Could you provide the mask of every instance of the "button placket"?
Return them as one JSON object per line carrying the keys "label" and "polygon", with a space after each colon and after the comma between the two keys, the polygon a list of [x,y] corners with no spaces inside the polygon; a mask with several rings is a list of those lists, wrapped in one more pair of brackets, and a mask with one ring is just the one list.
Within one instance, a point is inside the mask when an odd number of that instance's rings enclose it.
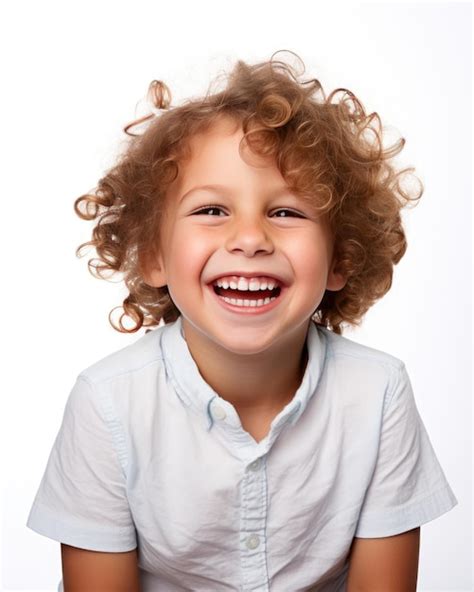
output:
{"label": "button placket", "polygon": [[267,519],[267,481],[264,457],[259,457],[247,465],[243,478],[241,488],[241,518],[240,522],[241,528],[240,546],[241,552],[241,564],[243,577],[242,586],[242,591],[258,590],[264,592],[269,590],[266,550],[265,531]]}

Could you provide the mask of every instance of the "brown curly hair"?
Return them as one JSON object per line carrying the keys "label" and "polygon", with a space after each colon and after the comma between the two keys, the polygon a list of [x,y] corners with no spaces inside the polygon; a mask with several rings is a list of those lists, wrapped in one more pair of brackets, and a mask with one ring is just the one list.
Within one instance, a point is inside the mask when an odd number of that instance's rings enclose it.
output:
{"label": "brown curly hair", "polygon": [[[292,66],[274,58],[276,51],[269,61],[251,65],[239,60],[229,75],[224,89],[211,92],[212,83],[204,97],[186,101],[180,106],[170,108],[171,92],[161,80],[152,80],[146,97],[153,102],[152,113],[127,125],[123,130],[130,138],[124,152],[100,180],[95,190],[76,199],[74,209],[79,217],[86,220],[97,219],[90,241],[81,244],[75,252],[79,258],[85,246],[94,246],[99,257],[88,261],[89,272],[104,280],[104,272],[121,273],[129,292],[121,307],[116,307],[109,313],[109,322],[119,332],[133,333],[141,328],[175,321],[181,314],[170,297],[167,287],[152,287],[143,280],[143,270],[156,252],[167,189],[178,175],[179,167],[189,156],[188,140],[195,134],[208,130],[221,116],[228,116],[241,124],[246,141],[254,153],[274,158],[279,170],[289,187],[329,220],[334,239],[334,253],[338,260],[337,270],[348,280],[340,291],[326,291],[311,320],[341,335],[345,325],[360,325],[364,313],[391,288],[394,265],[400,261],[408,247],[399,211],[410,201],[418,200],[423,192],[423,184],[414,176],[419,185],[418,191],[401,187],[407,176],[413,172],[413,167],[398,170],[390,160],[401,151],[405,143],[404,137],[388,148],[383,147],[381,122],[378,113],[366,114],[362,104],[351,91],[339,87],[326,96],[319,80],[311,79],[300,82]],[[148,121],[147,129],[141,134],[130,133],[128,129]],[[117,326],[111,316],[116,308],[123,308]],[[123,326],[124,316],[134,321],[132,328]]]}

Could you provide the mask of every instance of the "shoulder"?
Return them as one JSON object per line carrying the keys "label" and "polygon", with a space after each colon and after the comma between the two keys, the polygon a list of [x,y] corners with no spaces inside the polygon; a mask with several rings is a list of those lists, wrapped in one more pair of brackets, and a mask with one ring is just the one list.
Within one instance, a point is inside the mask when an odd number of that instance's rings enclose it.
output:
{"label": "shoulder", "polygon": [[324,327],[317,325],[318,333],[325,338],[326,346],[326,364],[328,368],[334,368],[340,373],[342,372],[347,380],[362,377],[366,379],[370,376],[374,377],[379,376],[385,382],[392,382],[405,368],[404,361],[390,353],[355,341],[345,336],[337,334]]}
{"label": "shoulder", "polygon": [[79,374],[78,378],[82,379],[92,385],[96,385],[110,380],[116,378],[129,376],[143,370],[162,365],[162,357],[160,343],[161,335],[168,325],[164,325],[156,328],[146,333],[140,337],[134,342],[107,355],[82,370]]}
{"label": "shoulder", "polygon": [[359,343],[349,338],[335,333],[324,327],[318,326],[318,330],[326,343],[326,354],[323,383],[325,390],[331,394],[330,400],[352,416],[357,416],[357,424],[364,427],[367,434],[378,434],[381,426],[381,418],[391,406],[392,401],[398,401],[400,407],[412,407],[413,399],[410,380],[404,361],[389,352]]}
{"label": "shoulder", "polygon": [[404,366],[404,362],[397,357],[385,351],[371,347],[355,341],[345,336],[337,334],[324,327],[318,326],[317,330],[326,337],[327,349],[327,358],[339,358],[347,363],[354,359],[359,362],[384,366],[391,370],[395,371],[399,370]]}

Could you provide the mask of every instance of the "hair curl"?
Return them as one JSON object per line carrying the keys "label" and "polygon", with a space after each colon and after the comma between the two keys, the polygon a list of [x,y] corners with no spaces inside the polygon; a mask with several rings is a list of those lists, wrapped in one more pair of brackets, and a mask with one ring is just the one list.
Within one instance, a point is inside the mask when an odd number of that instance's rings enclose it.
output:
{"label": "hair curl", "polygon": [[[99,257],[88,261],[89,272],[104,280],[104,272],[122,272],[129,292],[121,307],[114,307],[109,314],[109,322],[119,332],[133,333],[141,328],[175,321],[181,314],[170,297],[167,286],[157,288],[146,284],[142,276],[146,263],[155,253],[167,188],[177,177],[180,164],[189,156],[188,141],[194,134],[207,131],[220,116],[229,116],[242,125],[245,140],[254,153],[275,158],[279,170],[289,186],[329,220],[334,238],[334,252],[338,262],[338,269],[348,280],[341,291],[326,291],[311,319],[341,335],[345,325],[360,325],[364,313],[391,288],[394,265],[400,261],[408,246],[399,211],[410,201],[418,200],[424,191],[421,180],[418,192],[403,187],[403,183],[414,168],[398,170],[390,160],[401,151],[405,143],[404,137],[388,148],[383,147],[381,120],[376,112],[367,115],[362,104],[351,91],[341,88],[334,89],[327,97],[319,81],[312,79],[300,82],[292,67],[274,58],[276,51],[269,61],[251,65],[239,60],[228,77],[225,89],[212,93],[210,86],[205,97],[186,101],[179,107],[170,107],[171,93],[163,81],[151,81],[147,95],[153,104],[152,113],[127,125],[123,130],[130,138],[125,151],[100,180],[94,192],[83,195],[74,201],[74,210],[84,220],[97,219],[90,241],[81,244],[75,251],[79,258],[85,246],[94,246]],[[150,120],[144,133],[134,135],[129,129]],[[123,309],[117,326],[111,316],[116,308]],[[123,325],[124,316],[132,319],[134,325],[128,328]]]}

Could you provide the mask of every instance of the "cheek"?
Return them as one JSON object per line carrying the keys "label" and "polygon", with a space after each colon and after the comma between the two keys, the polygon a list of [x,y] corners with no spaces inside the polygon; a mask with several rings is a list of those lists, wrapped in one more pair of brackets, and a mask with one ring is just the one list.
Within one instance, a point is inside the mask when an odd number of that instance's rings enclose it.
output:
{"label": "cheek", "polygon": [[287,255],[291,260],[295,270],[303,279],[314,279],[314,276],[323,273],[327,273],[329,265],[329,258],[328,245],[325,239],[317,233],[308,232],[301,235],[296,239],[288,242],[286,249]]}
{"label": "cheek", "polygon": [[211,242],[198,232],[192,231],[183,227],[184,228],[176,228],[169,245],[168,251],[169,253],[169,268],[179,275],[185,274],[189,276],[194,275],[194,272],[199,273],[200,269],[209,256],[212,251],[212,246]]}

